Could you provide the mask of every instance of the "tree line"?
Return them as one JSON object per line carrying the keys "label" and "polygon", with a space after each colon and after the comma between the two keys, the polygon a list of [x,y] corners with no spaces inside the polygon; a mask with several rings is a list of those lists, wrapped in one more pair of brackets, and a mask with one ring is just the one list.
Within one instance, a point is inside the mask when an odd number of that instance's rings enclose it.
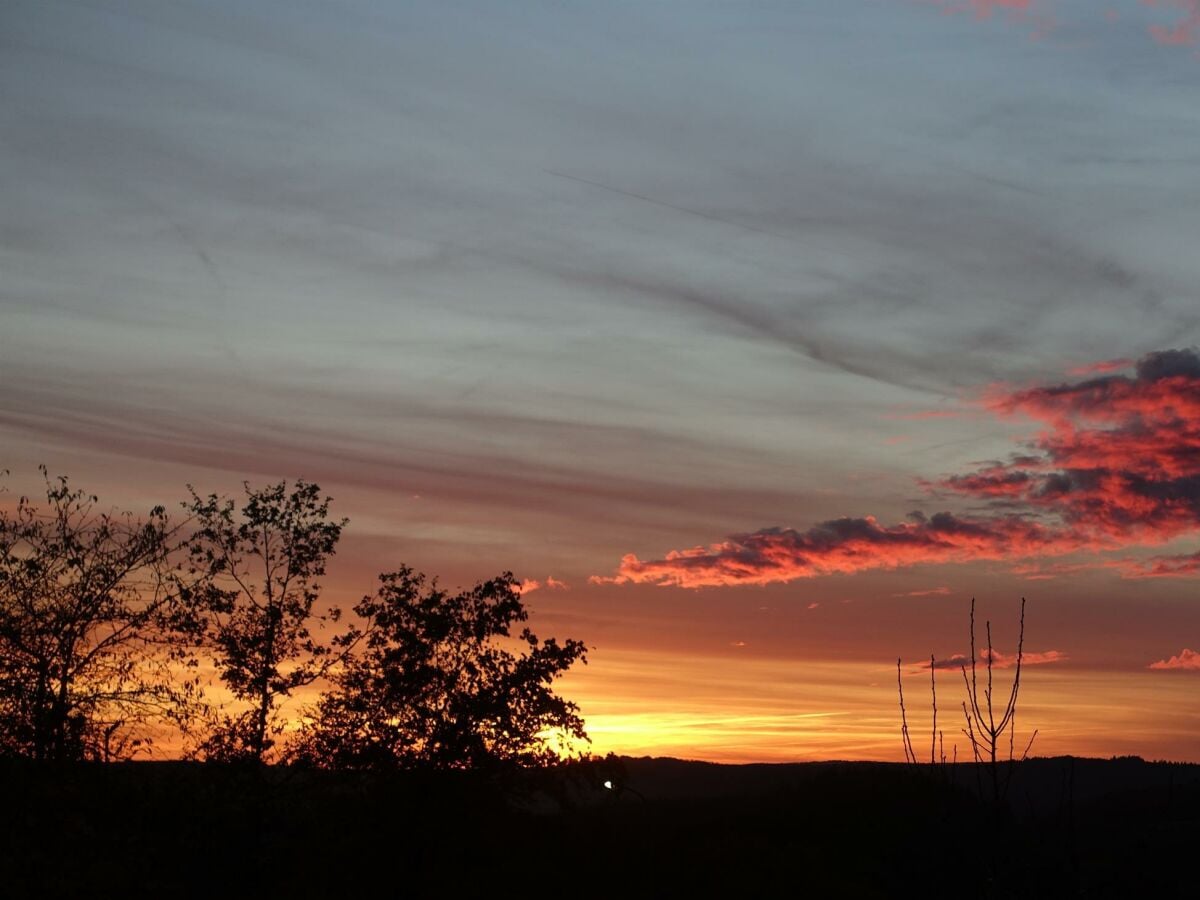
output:
{"label": "tree line", "polygon": [[[470,768],[548,764],[563,745],[579,747],[587,739],[577,705],[555,694],[552,682],[577,662],[586,662],[586,646],[578,640],[539,639],[529,628],[519,584],[510,572],[453,592],[403,564],[380,575],[377,588],[347,614],[321,602],[321,580],[348,521],[330,516],[330,498],[303,479],[253,488],[247,482],[240,498],[199,494],[190,486],[176,518],[160,505],[142,516],[101,507],[97,498],[42,470],[46,485],[43,505],[22,496],[0,507],[0,755],[51,761],[126,759],[145,751],[165,727],[176,730],[189,757],[211,761],[285,762],[332,768]],[[283,704],[308,685],[319,689],[318,698],[289,722]],[[217,704],[205,692],[215,677],[229,699]]]}

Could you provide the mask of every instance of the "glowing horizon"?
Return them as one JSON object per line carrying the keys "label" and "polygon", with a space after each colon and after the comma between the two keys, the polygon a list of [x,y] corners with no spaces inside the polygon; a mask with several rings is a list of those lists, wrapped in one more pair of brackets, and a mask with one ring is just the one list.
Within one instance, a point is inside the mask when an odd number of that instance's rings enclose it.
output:
{"label": "glowing horizon", "polygon": [[0,272],[0,465],[8,495],[39,495],[38,463],[119,509],[178,508],[189,483],[205,494],[300,477],[318,483],[349,523],[325,581],[325,601],[347,608],[402,562],[454,586],[514,571],[539,635],[585,640],[591,659],[560,684],[584,711],[596,752],[657,753],[720,761],[901,758],[894,665],[911,666],[914,731],[926,727],[922,662],[935,655],[951,734],[970,598],[999,631],[997,662],[1011,658],[1018,601],[1029,598],[1019,730],[1040,729],[1032,753],[1200,759],[1200,350],[1196,88],[1200,85],[1200,4],[1188,0],[939,0],[573,4],[447,0],[299,7],[274,0],[15,2],[0,11],[5,66],[21,87],[0,112]]}

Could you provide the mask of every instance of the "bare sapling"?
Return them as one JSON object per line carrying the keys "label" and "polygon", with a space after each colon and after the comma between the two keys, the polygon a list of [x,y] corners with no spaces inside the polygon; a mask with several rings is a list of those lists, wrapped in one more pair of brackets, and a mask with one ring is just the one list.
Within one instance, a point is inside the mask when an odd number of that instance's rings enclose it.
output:
{"label": "bare sapling", "polygon": [[[967,698],[962,704],[966,727],[961,730],[969,740],[976,765],[977,780],[981,780],[983,771],[988,775],[992,800],[997,803],[1006,797],[1015,759],[1016,713],[1021,681],[1025,612],[1025,597],[1021,601],[1020,621],[1014,674],[1008,697],[1001,709],[994,696],[994,672],[996,657],[993,645],[990,619],[986,624],[987,646],[985,655],[986,685],[983,689],[981,703],[977,664],[975,625],[975,601],[973,597],[970,615],[970,675],[968,679],[965,663],[961,668]],[[1007,765],[1003,779],[1000,772],[1002,747],[1006,733],[1008,740]],[[1025,760],[1038,733],[1036,729],[1031,736],[1020,759]]]}

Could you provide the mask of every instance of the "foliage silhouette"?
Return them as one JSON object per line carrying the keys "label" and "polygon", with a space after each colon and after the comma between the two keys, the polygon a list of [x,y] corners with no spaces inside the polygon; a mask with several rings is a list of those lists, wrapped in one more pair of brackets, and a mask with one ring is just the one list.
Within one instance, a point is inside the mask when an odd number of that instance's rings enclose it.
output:
{"label": "foliage silhouette", "polygon": [[189,545],[191,583],[183,592],[190,606],[204,623],[204,640],[224,684],[244,708],[233,714],[223,712],[197,750],[206,759],[266,761],[284,727],[278,706],[297,689],[318,680],[359,634],[353,627],[325,642],[314,635],[314,628],[340,619],[340,610],[315,611],[327,559],[332,555],[347,520],[329,520],[329,497],[322,497],[318,485],[299,479],[290,490],[286,480],[257,490],[244,484],[245,497],[239,509],[233,500],[211,495],[202,498],[189,486],[192,500],[184,505],[197,524]]}
{"label": "foliage silhouette", "polygon": [[178,546],[177,533],[160,505],[140,519],[131,513],[98,509],[98,498],[71,487],[65,477],[51,478],[42,466],[47,502],[43,509],[21,496],[12,513],[0,510],[0,753],[53,761],[124,758],[147,748],[152,738],[150,722],[164,717],[184,723],[197,709],[197,679],[180,675],[180,667],[194,662],[189,650],[198,624],[183,612],[172,590],[171,555]]}
{"label": "foliage silhouette", "polygon": [[587,739],[577,706],[553,693],[552,682],[577,661],[586,662],[586,646],[577,640],[539,640],[526,626],[514,639],[512,625],[528,620],[517,582],[509,572],[453,594],[405,566],[395,572],[381,575],[379,590],[356,605],[355,612],[367,624],[361,650],[331,674],[332,688],[319,699],[302,742],[300,758],[315,765],[337,768],[460,768],[475,769],[547,764],[559,760],[554,742],[570,746]]}

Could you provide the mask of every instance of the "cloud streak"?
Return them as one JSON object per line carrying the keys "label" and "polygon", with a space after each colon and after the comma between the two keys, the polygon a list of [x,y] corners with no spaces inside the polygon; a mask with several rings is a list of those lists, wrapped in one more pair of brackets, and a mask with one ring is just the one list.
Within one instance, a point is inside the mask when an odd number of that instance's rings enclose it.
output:
{"label": "cloud streak", "polygon": [[[645,560],[626,553],[614,575],[593,580],[612,583],[643,583],[690,588],[766,584],[804,578],[933,563],[956,563],[980,560],[1015,560],[1160,543],[1200,529],[1200,355],[1193,349],[1152,352],[1138,361],[1133,374],[1111,374],[1058,385],[989,390],[982,403],[996,416],[1031,418],[1044,426],[1029,449],[1006,462],[989,463],[975,471],[942,479],[936,486],[985,506],[984,514],[914,513],[903,523],[885,526],[871,516],[828,520],[806,530],[773,527]],[[1162,558],[1149,574],[1189,574],[1196,569],[1194,558]]]}
{"label": "cloud streak", "polygon": [[[1069,657],[1061,651],[1054,649],[1046,651],[1023,653],[1021,659],[1022,666],[1054,664],[1066,661]],[[936,670],[958,670],[971,665],[971,657],[965,654],[954,654],[947,658],[933,661],[932,668]],[[1009,655],[996,650],[991,650],[992,665],[993,669],[1007,669],[1015,667],[1017,660],[1016,654]],[[982,649],[977,665],[986,665],[989,654],[988,649]],[[931,668],[931,661],[922,661],[917,666],[927,671]]]}

